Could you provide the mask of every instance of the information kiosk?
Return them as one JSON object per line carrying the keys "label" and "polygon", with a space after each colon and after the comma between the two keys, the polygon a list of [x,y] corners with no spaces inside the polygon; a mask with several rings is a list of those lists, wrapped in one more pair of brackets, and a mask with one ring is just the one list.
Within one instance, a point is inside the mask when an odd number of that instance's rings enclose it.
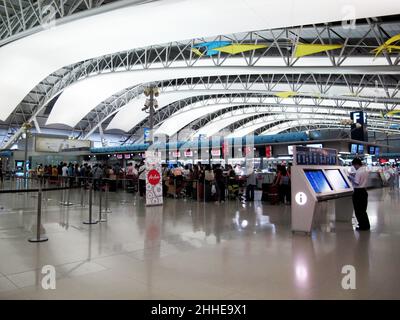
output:
{"label": "information kiosk", "polygon": [[291,170],[291,178],[292,200],[291,206],[292,224],[292,232],[300,231],[302,232],[311,233],[315,215],[323,210],[322,201],[335,200],[335,209],[336,221],[351,221],[353,213],[353,209],[351,197],[353,189],[349,180],[343,168],[338,165],[337,151],[335,149],[313,148],[300,146],[296,146],[293,151],[293,166]]}

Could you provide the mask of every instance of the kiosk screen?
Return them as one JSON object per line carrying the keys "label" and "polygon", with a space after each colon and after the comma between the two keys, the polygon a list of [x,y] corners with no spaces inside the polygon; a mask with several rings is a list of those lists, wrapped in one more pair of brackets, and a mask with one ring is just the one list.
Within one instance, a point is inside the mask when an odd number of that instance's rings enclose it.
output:
{"label": "kiosk screen", "polygon": [[309,170],[305,169],[304,171],[307,178],[316,193],[319,193],[328,192],[333,190],[328,181],[322,170]]}
{"label": "kiosk screen", "polygon": [[338,169],[326,169],[325,172],[329,180],[332,184],[334,189],[336,190],[349,189],[350,187],[346,180],[344,178],[340,170]]}

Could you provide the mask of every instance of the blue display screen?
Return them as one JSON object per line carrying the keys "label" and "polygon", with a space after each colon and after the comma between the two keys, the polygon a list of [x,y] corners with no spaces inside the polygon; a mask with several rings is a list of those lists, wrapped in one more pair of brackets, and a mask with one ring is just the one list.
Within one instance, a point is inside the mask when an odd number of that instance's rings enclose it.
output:
{"label": "blue display screen", "polygon": [[344,178],[340,170],[338,169],[326,169],[325,172],[329,180],[332,184],[332,185],[335,190],[348,189],[350,188],[349,184],[347,182]]}
{"label": "blue display screen", "polygon": [[360,145],[362,144],[358,145],[358,153],[360,154],[364,153],[364,145]]}
{"label": "blue display screen", "polygon": [[375,153],[375,147],[373,146],[369,146],[369,152],[367,152],[371,155],[374,155]]}
{"label": "blue display screen", "polygon": [[357,144],[351,144],[351,152],[352,154],[356,154],[357,152]]}
{"label": "blue display screen", "polygon": [[379,150],[380,152],[379,148],[380,149],[379,147],[375,147],[375,155],[379,155]]}
{"label": "blue display screen", "polygon": [[333,190],[328,181],[322,170],[304,170],[305,174],[313,189],[316,193],[328,192]]}

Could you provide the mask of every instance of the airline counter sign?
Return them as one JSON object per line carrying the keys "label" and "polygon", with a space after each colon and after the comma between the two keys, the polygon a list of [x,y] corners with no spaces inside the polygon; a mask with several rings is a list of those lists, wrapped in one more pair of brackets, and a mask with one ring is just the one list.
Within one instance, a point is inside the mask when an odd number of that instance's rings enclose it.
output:
{"label": "airline counter sign", "polygon": [[161,152],[150,152],[148,150],[145,154],[146,174],[146,206],[163,205],[162,181],[161,158]]}

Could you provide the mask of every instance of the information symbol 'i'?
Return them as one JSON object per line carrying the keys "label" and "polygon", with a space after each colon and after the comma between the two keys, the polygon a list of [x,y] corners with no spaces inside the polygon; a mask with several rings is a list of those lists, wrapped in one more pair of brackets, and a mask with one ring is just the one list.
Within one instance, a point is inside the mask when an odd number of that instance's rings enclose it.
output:
{"label": "information symbol 'i'", "polygon": [[296,203],[299,205],[304,205],[307,201],[307,197],[305,193],[303,192],[298,192],[295,196]]}

